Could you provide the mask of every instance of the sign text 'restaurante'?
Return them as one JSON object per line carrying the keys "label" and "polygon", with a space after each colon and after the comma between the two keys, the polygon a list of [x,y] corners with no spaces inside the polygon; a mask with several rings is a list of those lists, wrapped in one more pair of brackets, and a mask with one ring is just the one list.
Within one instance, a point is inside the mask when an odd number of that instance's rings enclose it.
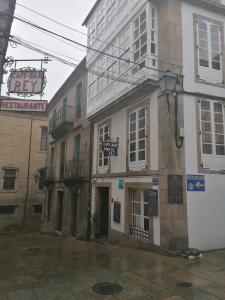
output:
{"label": "sign text 'restaurante'", "polygon": [[47,103],[46,101],[42,101],[34,100],[35,101],[29,100],[1,100],[0,103],[0,109],[3,111],[31,111],[42,112],[46,111],[46,107]]}

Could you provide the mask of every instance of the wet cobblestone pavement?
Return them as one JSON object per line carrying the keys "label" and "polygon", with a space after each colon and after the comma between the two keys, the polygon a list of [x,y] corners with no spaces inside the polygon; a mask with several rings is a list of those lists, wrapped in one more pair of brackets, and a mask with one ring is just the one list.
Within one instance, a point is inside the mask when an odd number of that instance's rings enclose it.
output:
{"label": "wet cobblestone pavement", "polygon": [[[7,236],[0,235],[0,300],[86,300],[107,299],[130,300],[155,300],[159,299],[170,300],[194,299],[205,300],[225,299],[225,250],[204,253],[203,258],[199,260],[189,261],[183,258],[169,257],[146,251],[123,248],[107,245],[77,241],[67,238],[52,237],[36,235],[26,235],[20,234]],[[103,282],[109,282],[122,286],[121,292],[107,296],[98,294],[91,289],[94,285]],[[177,286],[180,282],[189,283],[189,287]]]}

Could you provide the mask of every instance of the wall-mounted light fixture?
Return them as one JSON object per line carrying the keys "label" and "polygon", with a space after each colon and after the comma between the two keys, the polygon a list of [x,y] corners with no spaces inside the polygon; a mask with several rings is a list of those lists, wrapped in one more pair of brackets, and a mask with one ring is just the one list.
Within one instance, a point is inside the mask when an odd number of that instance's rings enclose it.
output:
{"label": "wall-mounted light fixture", "polygon": [[160,89],[162,95],[166,95],[167,98],[168,110],[170,110],[170,106],[169,95],[172,94],[175,99],[175,139],[177,148],[181,148],[183,146],[184,136],[184,128],[180,128],[178,124],[178,93],[176,90],[176,86],[178,82],[178,76],[167,70],[159,81]]}

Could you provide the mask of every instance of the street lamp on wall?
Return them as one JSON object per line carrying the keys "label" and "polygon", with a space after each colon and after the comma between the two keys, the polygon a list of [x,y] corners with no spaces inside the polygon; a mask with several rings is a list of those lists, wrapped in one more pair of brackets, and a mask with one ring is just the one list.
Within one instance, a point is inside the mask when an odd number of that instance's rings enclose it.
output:
{"label": "street lamp on wall", "polygon": [[176,84],[178,79],[177,75],[171,73],[168,69],[159,81],[160,89],[162,94],[167,94],[174,93],[175,91]]}
{"label": "street lamp on wall", "polygon": [[166,95],[168,107],[168,111],[170,108],[169,95],[172,94],[175,99],[175,140],[177,148],[181,148],[183,146],[184,136],[184,128],[180,128],[178,124],[178,93],[176,89],[176,86],[178,82],[178,76],[167,70],[159,81],[160,91],[161,91],[161,95]]}

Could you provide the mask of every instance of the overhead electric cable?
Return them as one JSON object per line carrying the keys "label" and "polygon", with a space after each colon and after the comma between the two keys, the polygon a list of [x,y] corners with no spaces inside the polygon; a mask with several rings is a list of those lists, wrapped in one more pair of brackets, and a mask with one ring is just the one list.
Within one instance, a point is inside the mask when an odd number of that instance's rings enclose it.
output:
{"label": "overhead electric cable", "polygon": [[[80,34],[85,35],[87,38],[88,36],[87,34],[75,29],[74,28],[64,24],[43,14],[26,6],[22,5],[18,3],[17,4],[17,5],[34,13],[61,26],[68,29]],[[177,64],[171,63],[166,62],[162,60],[159,60],[157,55],[155,55],[154,58],[146,57],[147,60],[151,60],[157,59],[158,62],[165,63],[167,64],[176,66],[182,68],[182,66]],[[120,50],[124,50],[123,48],[119,47],[101,40],[102,39],[96,38],[93,40],[98,41],[106,45],[116,48]],[[129,49],[129,53],[134,54],[134,52],[130,50]],[[116,15],[118,12],[115,14]]]}
{"label": "overhead electric cable", "polygon": [[[127,62],[131,63],[140,67],[142,67],[142,65],[141,64],[128,59],[123,58],[113,55],[107,53],[102,51],[83,44],[60,34],[59,34],[47,29],[33,23],[17,17],[15,16],[12,17],[22,22],[35,28],[37,28],[45,32],[47,32],[53,35],[57,36],[70,42],[78,45],[85,48],[96,52],[112,58],[121,60]],[[164,73],[164,71],[146,66],[144,68]]]}

